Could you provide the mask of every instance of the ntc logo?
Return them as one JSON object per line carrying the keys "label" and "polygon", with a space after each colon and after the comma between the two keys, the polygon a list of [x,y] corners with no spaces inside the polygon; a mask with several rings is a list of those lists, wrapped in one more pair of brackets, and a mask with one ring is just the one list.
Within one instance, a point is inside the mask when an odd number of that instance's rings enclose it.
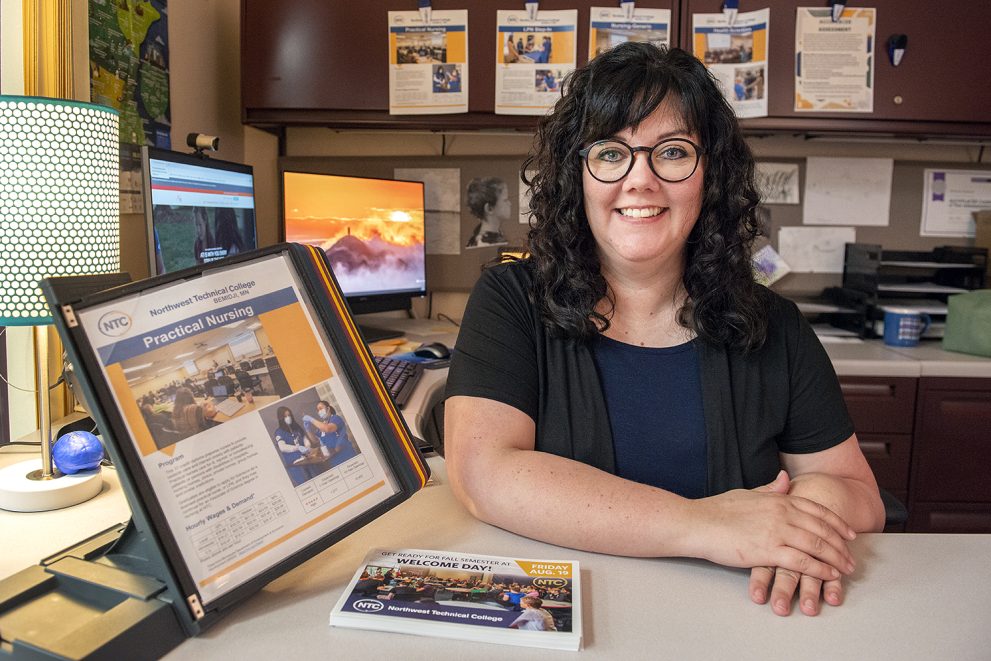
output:
{"label": "ntc logo", "polygon": [[379,611],[385,608],[385,604],[380,601],[372,599],[361,599],[353,602],[353,608],[357,611],[370,613]]}
{"label": "ntc logo", "polygon": [[130,316],[125,313],[115,311],[111,311],[101,317],[98,323],[101,333],[108,336],[120,336],[130,330],[132,322]]}
{"label": "ntc logo", "polygon": [[565,587],[567,584],[567,580],[560,578],[537,578],[531,582],[537,587]]}

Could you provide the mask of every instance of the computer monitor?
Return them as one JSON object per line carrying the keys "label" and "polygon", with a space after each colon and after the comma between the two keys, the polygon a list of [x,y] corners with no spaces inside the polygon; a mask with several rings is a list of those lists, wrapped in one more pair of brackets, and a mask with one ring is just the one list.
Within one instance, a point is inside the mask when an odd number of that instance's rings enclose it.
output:
{"label": "computer monitor", "polygon": [[151,275],[158,275],[218,259],[257,247],[254,202],[253,173],[251,166],[200,156],[151,147],[142,147],[143,179]]}
{"label": "computer monitor", "polygon": [[[317,246],[325,251],[352,312],[358,314],[395,310],[410,310],[412,297],[426,295],[424,184],[419,182],[291,171],[283,171],[283,236],[286,241]],[[366,342],[402,335],[399,331],[361,326]]]}

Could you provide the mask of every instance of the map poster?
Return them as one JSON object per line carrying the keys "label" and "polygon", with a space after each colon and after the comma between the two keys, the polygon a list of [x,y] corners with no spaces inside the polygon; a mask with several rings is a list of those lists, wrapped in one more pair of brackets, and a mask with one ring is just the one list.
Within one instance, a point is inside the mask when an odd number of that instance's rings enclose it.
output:
{"label": "map poster", "polygon": [[121,213],[138,213],[142,211],[140,146],[146,144],[169,149],[171,124],[169,90],[169,66],[167,0],[89,0],[89,32],[91,101],[114,108],[121,113],[120,129],[121,147]]}

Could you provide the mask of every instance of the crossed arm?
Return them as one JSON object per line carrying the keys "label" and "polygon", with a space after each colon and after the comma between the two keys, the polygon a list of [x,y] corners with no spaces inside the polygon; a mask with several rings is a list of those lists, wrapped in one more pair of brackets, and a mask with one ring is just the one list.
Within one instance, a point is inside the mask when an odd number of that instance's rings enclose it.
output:
{"label": "crossed arm", "polygon": [[[801,595],[807,596],[813,579],[826,582],[827,597],[839,589],[839,578],[854,571],[854,561],[847,546],[857,530],[877,529],[884,517],[873,478],[853,438],[828,452],[809,455],[783,455],[784,466],[794,477],[780,476],[773,484],[754,490],[737,490],[693,501],[656,488],[632,482],[570,459],[535,451],[535,424],[529,416],[508,405],[482,398],[452,397],[446,403],[445,456],[453,491],[473,515],[485,521],[532,538],[587,551],[642,557],[686,556],[704,558],[723,565],[747,568],[780,568],[806,578]],[[534,509],[523,485],[540,482],[543,506]],[[751,579],[751,597],[755,599],[762,588],[766,599],[772,571],[768,569],[768,580],[762,584],[760,575]],[[780,600],[787,584],[777,579],[772,595]]]}

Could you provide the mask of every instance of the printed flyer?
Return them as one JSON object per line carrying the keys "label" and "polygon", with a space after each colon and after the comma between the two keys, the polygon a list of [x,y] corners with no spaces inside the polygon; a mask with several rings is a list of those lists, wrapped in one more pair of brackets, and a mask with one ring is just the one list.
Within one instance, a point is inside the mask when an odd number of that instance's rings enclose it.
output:
{"label": "printed flyer", "polygon": [[560,96],[562,79],[576,67],[577,10],[539,11],[535,19],[530,19],[526,10],[498,10],[497,16],[496,88],[495,114],[542,115],[552,108]]}
{"label": "printed flyer", "polygon": [[380,631],[387,631],[544,648],[577,650],[581,647],[582,615],[579,564],[575,561],[521,559],[414,549],[374,550],[370,552],[331,612],[329,625]]}
{"label": "printed flyer", "polygon": [[206,604],[392,496],[399,491],[348,382],[341,375],[340,362],[315,324],[313,312],[284,254],[262,260],[220,268],[192,278],[83,310],[78,319],[91,340],[127,430],[176,541]]}
{"label": "printed flyer", "polygon": [[843,11],[840,20],[833,22],[830,8],[800,8],[796,8],[796,24],[795,111],[830,112],[873,112],[876,8],[848,8]]}
{"label": "printed flyer", "polygon": [[636,8],[630,18],[624,9],[615,7],[591,7],[590,11],[589,60],[605,51],[627,41],[651,43],[658,46],[668,46],[670,42],[670,33],[671,11],[667,9],[658,9]]}
{"label": "printed flyer", "polygon": [[703,61],[716,78],[720,81],[727,99],[739,117],[767,117],[768,73],[767,51],[769,34],[769,9],[739,13],[731,26],[726,14],[693,14],[693,42],[694,54]]}
{"label": "printed flyer", "polygon": [[463,113],[468,111],[468,75],[467,10],[431,11],[429,24],[425,22],[422,15],[416,11],[389,11],[389,76],[390,114],[442,114]]}

